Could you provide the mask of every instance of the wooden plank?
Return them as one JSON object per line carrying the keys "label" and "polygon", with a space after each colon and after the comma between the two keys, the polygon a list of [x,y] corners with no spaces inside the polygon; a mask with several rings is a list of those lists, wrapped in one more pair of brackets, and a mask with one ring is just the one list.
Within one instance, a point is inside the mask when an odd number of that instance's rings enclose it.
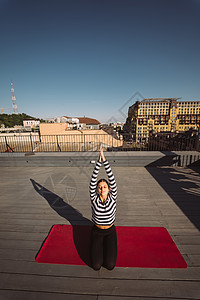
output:
{"label": "wooden plank", "polygon": [[[168,230],[176,229],[177,235],[180,229],[181,230],[185,229],[187,233],[187,230],[193,230],[194,232],[198,232],[198,230],[195,225],[194,225],[189,221],[184,222],[184,221],[176,223],[176,222],[171,223],[166,219],[163,218],[163,222],[165,225],[165,226],[167,229]],[[116,223],[117,225],[126,226],[134,226],[134,217],[127,216],[127,217],[117,214]]]}
{"label": "wooden plank", "polygon": [[176,281],[132,280],[108,279],[100,278],[81,278],[72,278],[66,277],[45,276],[29,275],[17,274],[19,275],[5,273],[7,274],[0,274],[0,289],[46,292],[63,293],[91,295],[112,295],[127,296],[150,297],[189,298],[198,299],[200,292],[200,286],[199,282],[181,281]]}
{"label": "wooden plank", "polygon": [[[48,208],[52,208],[51,207],[46,200],[42,198],[41,201],[36,201],[35,197],[33,197],[33,201],[31,203],[26,197],[22,202],[21,198],[19,201],[16,201],[16,207],[14,208],[29,208],[38,209],[38,207],[44,210],[48,207]],[[71,205],[75,207],[83,208],[90,207],[90,205],[89,194],[88,197],[84,202],[79,199],[75,199],[69,203],[68,202],[63,200],[66,204],[66,208],[67,208],[67,204]],[[0,207],[8,206],[12,206],[15,201],[11,199],[8,198],[8,196],[4,198],[6,199],[0,199]],[[124,203],[125,203],[125,201],[121,202]],[[12,193],[11,196],[9,197],[12,197]],[[8,212],[6,211],[5,211],[6,213]]]}
{"label": "wooden plank", "polygon": [[[49,206],[47,208],[43,209],[39,208],[41,207],[36,208],[26,207],[10,207],[9,209],[9,213],[12,213],[17,214],[15,213],[24,214],[30,214],[30,208],[31,210],[31,214],[35,215],[40,214],[38,215],[45,214],[52,214],[52,216],[57,214],[57,213],[54,209]],[[66,210],[66,214],[72,212],[75,213],[75,211],[73,212],[73,209],[69,209],[59,208],[58,211],[62,211],[61,210],[65,212]],[[1,212],[2,216],[8,212],[8,210],[6,207],[5,209],[1,209]]]}
{"label": "wooden plank", "polygon": [[37,233],[38,232],[43,233],[43,234],[48,232],[49,230],[49,226],[47,225],[30,225],[24,224],[26,225],[20,224],[16,225],[12,224],[1,224],[0,229],[0,231],[18,232],[26,232],[28,233],[33,232]]}
{"label": "wooden plank", "polygon": [[[45,238],[43,233],[29,232],[31,233],[24,232],[20,232],[0,231],[0,239],[5,240],[18,240],[35,241],[40,241]],[[1,244],[0,247],[1,249]],[[4,242],[3,240],[2,242]]]}
{"label": "wooden plank", "polygon": [[35,261],[35,257],[37,253],[37,251],[36,250],[28,249],[24,250],[20,249],[14,249],[16,250],[10,249],[0,249],[0,259],[3,260],[12,260],[31,261]]}
{"label": "wooden plank", "polygon": [[[179,216],[181,215],[171,216],[164,216],[162,217],[169,221],[172,224],[186,224],[184,225],[189,224],[191,224],[191,222],[189,218],[186,215],[182,214],[184,215]],[[199,219],[198,216],[197,217],[193,217],[194,220],[198,220]]]}
{"label": "wooden plank", "polygon": [[[20,225],[43,225],[41,226],[47,225],[51,226],[53,224],[57,223],[66,224],[64,223],[69,224],[68,220],[67,219],[75,221],[79,221],[79,223],[89,222],[90,218],[78,216],[74,215],[69,217],[69,216],[65,218],[56,214],[55,213],[55,217],[51,219],[51,217],[49,220],[47,215],[47,219],[44,219],[38,220],[34,218],[32,219],[29,218],[25,219],[11,219],[1,218],[0,221],[0,228],[2,224],[13,225],[11,224]],[[196,230],[196,227],[190,221],[184,220],[170,222],[166,219],[163,219],[162,225],[164,223],[166,228],[171,230],[176,229],[178,233],[179,231],[177,230],[185,229],[186,231],[189,230]],[[116,223],[117,225],[122,226],[134,226],[134,216],[130,216],[122,215],[117,214]],[[140,216],[140,214],[137,215]]]}
{"label": "wooden plank", "polygon": [[144,300],[142,299],[149,300],[156,300],[154,299],[159,300],[191,300],[191,298],[170,298],[172,297],[168,298],[162,297],[163,298],[158,297],[154,298],[150,297],[140,298],[142,297],[128,296],[100,296],[102,295],[98,296],[98,300],[131,300],[129,299],[138,300]]}
{"label": "wooden plank", "polygon": [[[79,210],[82,216],[78,215],[75,211],[71,213],[66,212],[61,210],[60,215],[54,211],[50,214],[47,210],[45,213],[35,214],[13,214],[15,213],[9,214],[2,214],[2,217],[0,217],[0,224],[4,225],[5,224],[19,224],[19,220],[25,220],[21,222],[25,222],[28,218],[28,220],[32,219],[41,224],[43,220],[47,220],[55,222],[63,219],[76,220],[81,220],[81,218],[87,218],[89,221],[91,218],[91,213],[90,208],[84,212]],[[137,221],[141,221],[145,220],[146,221],[155,220],[155,222],[159,222],[162,224],[164,224],[170,228],[172,228],[175,226],[178,228],[183,228],[184,224],[186,228],[191,228],[195,226],[187,218],[180,220],[177,215],[177,221],[168,218],[163,216],[158,212],[153,211],[150,216],[148,211],[136,211],[130,214],[126,214],[125,211],[119,211],[118,209],[116,216],[116,220],[123,222],[123,218],[126,222],[128,220]],[[195,218],[194,221],[195,223]]]}
{"label": "wooden plank", "polygon": [[96,296],[89,295],[85,295],[77,294],[79,295],[73,294],[66,294],[68,293],[63,294],[55,293],[57,294],[45,292],[40,292],[34,291],[36,292],[28,291],[29,292],[22,291],[12,290],[14,291],[1,290],[0,293],[0,299],[3,300],[48,300],[74,300],[95,300],[97,299]]}
{"label": "wooden plank", "polygon": [[56,223],[69,224],[67,220],[65,218],[59,217],[55,217],[55,219],[45,220],[44,219],[39,221],[35,219],[8,219],[10,220],[2,219],[0,221],[0,227],[2,223],[3,224],[8,224],[13,225],[11,224],[18,225],[39,225],[37,226],[44,225],[49,225],[49,227]]}
{"label": "wooden plank", "polygon": [[[48,214],[47,212],[43,214],[23,214],[23,216],[22,218],[20,214],[17,215],[17,213],[14,217],[10,216],[7,217],[7,220],[11,219],[12,220],[22,220],[26,219],[43,220],[53,220],[62,218],[77,219],[78,214],[74,212],[75,213],[66,213],[66,216],[64,211],[60,212],[65,214],[63,216],[58,214],[55,212],[52,214]],[[1,220],[5,220],[6,215],[4,214],[2,214]]]}
{"label": "wooden plank", "polygon": [[129,279],[137,279],[144,280],[142,279],[161,280],[175,280],[196,281],[200,281],[200,267],[192,267],[185,269],[176,269],[144,268],[121,268],[117,267],[111,272],[103,268],[98,273],[88,266],[68,265],[61,265],[36,263],[36,261],[0,260],[1,270],[2,273],[24,274],[41,275],[48,275],[74,277],[88,277],[95,278],[122,279],[120,280]]}
{"label": "wooden plank", "polygon": [[[159,208],[161,213],[165,216],[179,216],[183,215],[183,211],[179,208],[173,209]],[[194,208],[188,208],[187,211],[187,215],[190,216],[199,216],[200,214],[200,213],[197,209],[197,207],[192,207]]]}
{"label": "wooden plank", "polygon": [[[167,225],[167,221],[165,218],[154,216],[147,216],[140,215],[130,218],[129,216],[128,221],[131,220],[131,222],[136,222],[138,225],[141,221],[141,225],[143,222],[147,222],[147,223],[151,222],[156,224],[156,222],[159,226],[164,224],[165,226]],[[16,225],[16,229],[19,228],[24,228],[26,231],[26,226],[28,226],[31,228],[37,228],[37,226],[44,226],[46,225],[42,225],[40,221],[36,223],[38,224],[33,225],[25,224],[27,225],[20,224]],[[65,218],[58,216],[58,218],[54,218],[56,217],[54,216],[53,220],[49,217],[48,218],[48,214],[42,218],[37,218],[37,220],[43,220],[44,218],[48,220],[53,221],[58,220],[59,221],[65,220]],[[8,220],[13,219],[13,223],[14,221],[14,219],[26,219],[30,220],[31,219],[36,220],[35,216],[30,214],[31,215],[23,215],[23,218],[7,218]],[[2,224],[0,219],[1,226],[0,227],[0,231],[3,230],[4,232],[4,228],[13,228],[11,227],[15,225],[9,224],[8,223],[8,222]],[[116,222],[120,223],[119,222],[119,218],[122,222],[123,220],[123,216],[124,218],[126,217],[121,215],[117,212]],[[194,230],[188,229],[188,227],[185,228],[189,230],[189,232],[194,232],[199,233],[199,231],[194,228]],[[84,213],[83,217],[85,217],[90,220],[91,217],[90,212],[87,217]],[[174,232],[176,231],[169,228],[170,232]],[[124,225],[125,227],[125,224],[121,224],[122,226]],[[183,230],[180,230],[180,234],[182,231]],[[177,234],[174,235],[178,235],[178,231]],[[126,220],[125,218],[124,223]],[[11,223],[10,220],[9,223]]]}
{"label": "wooden plank", "polygon": [[24,249],[22,250],[28,249],[38,251],[40,248],[41,244],[43,241],[45,237],[44,238],[40,238],[42,239],[38,241],[16,240],[1,240],[0,249],[12,249],[13,251],[13,252],[17,249]]}
{"label": "wooden plank", "polygon": [[[37,214],[31,213],[23,214],[19,212],[20,213],[0,213],[0,219],[6,218],[7,220],[12,219],[35,219],[40,220],[45,218],[46,219],[55,219],[56,215],[56,214],[60,217],[55,211],[50,212],[48,211],[43,212],[45,213],[41,212]],[[138,214],[140,215],[130,214],[130,215],[134,217],[134,220],[141,221],[156,221],[163,222],[163,219],[165,223],[166,221],[164,220],[166,219],[161,216],[154,215],[150,215],[146,214],[144,215]],[[88,210],[79,210],[82,215],[87,218],[91,218],[91,209],[86,209]],[[124,216],[125,217],[126,215],[124,211],[122,213],[118,208],[117,212],[117,216],[123,217]],[[70,210],[68,216],[75,216],[78,214],[75,212],[71,211],[70,213]],[[1,226],[0,229],[1,231]]]}
{"label": "wooden plank", "polygon": [[190,235],[185,236],[181,235],[174,235],[172,236],[174,241],[175,241],[176,244],[183,245],[200,245],[200,232],[199,235],[192,236]]}
{"label": "wooden plank", "polygon": [[[48,225],[50,226],[54,224],[69,224],[69,222],[66,218],[59,216],[55,214],[55,218],[51,219],[44,219],[44,218],[40,220],[34,219],[9,219],[1,218],[0,221],[0,228],[2,224],[14,225],[30,225],[35,226],[39,225],[43,226]],[[190,221],[186,222],[183,220],[176,223],[174,220],[172,223],[167,221],[164,218],[162,222],[158,221],[152,222],[155,226],[158,226],[164,224],[165,227],[172,232],[176,232],[178,234],[182,231],[183,233],[184,229],[187,234],[189,231],[194,232],[198,232],[198,230]],[[125,216],[127,215],[122,216],[118,214],[117,213],[116,224],[116,225],[121,226],[140,226],[140,221],[136,221],[134,220],[134,216]],[[85,220],[79,217],[73,216],[71,219],[77,223],[75,224],[85,224],[89,222],[90,220],[89,218],[85,218],[89,220]]]}
{"label": "wooden plank", "polygon": [[190,262],[190,266],[200,266],[200,254],[198,255],[197,255],[190,254],[186,256],[188,257]]}
{"label": "wooden plank", "polygon": [[178,247],[181,253],[183,254],[192,255],[190,254],[195,255],[200,255],[200,245],[178,245]]}
{"label": "wooden plank", "polygon": [[172,228],[167,228],[168,231],[171,236],[178,235],[184,236],[188,236],[189,233],[191,237],[192,236],[195,236],[193,237],[199,236],[199,231],[196,227],[190,228],[188,230],[187,226],[186,228],[178,228],[180,229]]}

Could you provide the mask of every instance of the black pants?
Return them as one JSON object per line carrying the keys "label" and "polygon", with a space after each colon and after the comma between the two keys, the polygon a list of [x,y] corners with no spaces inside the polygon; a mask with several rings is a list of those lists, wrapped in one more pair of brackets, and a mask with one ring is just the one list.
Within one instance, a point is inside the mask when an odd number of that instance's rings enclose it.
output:
{"label": "black pants", "polygon": [[101,229],[94,225],[92,229],[91,236],[91,260],[92,266],[94,270],[98,270],[103,266],[108,269],[111,270],[115,267],[117,256],[117,238],[116,229],[114,225],[111,227],[107,229]]}

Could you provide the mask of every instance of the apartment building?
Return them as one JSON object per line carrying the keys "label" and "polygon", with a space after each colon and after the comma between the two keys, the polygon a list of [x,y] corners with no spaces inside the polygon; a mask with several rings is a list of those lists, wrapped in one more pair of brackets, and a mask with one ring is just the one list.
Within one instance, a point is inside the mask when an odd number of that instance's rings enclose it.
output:
{"label": "apartment building", "polygon": [[181,132],[189,130],[191,128],[198,129],[200,122],[200,101],[179,101],[180,98],[151,98],[149,99],[145,99],[141,101],[137,101],[136,103],[129,107],[128,116],[124,127],[125,131],[129,133],[130,137],[139,142],[143,141],[147,141],[151,132]]}

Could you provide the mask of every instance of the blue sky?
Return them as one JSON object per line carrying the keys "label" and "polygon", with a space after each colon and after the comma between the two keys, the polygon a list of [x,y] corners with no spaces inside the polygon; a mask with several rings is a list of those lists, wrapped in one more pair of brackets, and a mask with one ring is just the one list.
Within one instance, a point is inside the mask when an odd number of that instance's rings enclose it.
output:
{"label": "blue sky", "polygon": [[12,100],[9,81],[13,80],[16,98],[19,112],[23,112],[36,117],[45,118],[65,115],[70,116],[85,116],[95,118],[102,122],[113,120],[124,121],[130,105],[141,98],[162,97],[180,97],[184,100],[200,100],[200,0],[74,0],[0,0],[0,107],[11,108],[4,113],[12,113]]}

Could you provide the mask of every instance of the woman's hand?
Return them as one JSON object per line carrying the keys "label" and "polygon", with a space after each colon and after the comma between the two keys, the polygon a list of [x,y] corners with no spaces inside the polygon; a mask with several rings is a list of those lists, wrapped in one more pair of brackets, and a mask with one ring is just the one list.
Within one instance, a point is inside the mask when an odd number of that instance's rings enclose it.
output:
{"label": "woman's hand", "polygon": [[106,160],[104,155],[102,145],[100,149],[99,162],[104,162]]}

